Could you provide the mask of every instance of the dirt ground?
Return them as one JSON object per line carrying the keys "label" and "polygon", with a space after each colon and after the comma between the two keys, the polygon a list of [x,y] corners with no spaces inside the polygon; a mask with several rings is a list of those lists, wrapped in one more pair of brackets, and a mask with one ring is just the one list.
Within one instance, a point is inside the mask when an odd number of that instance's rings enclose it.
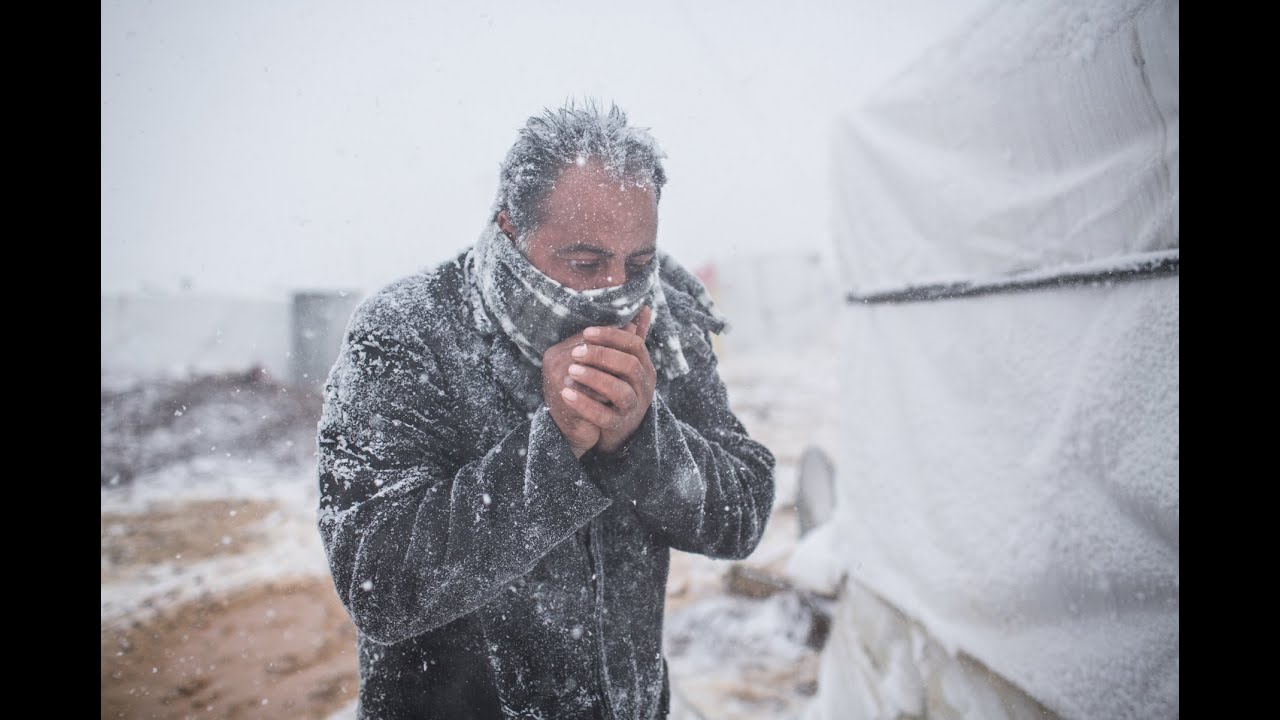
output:
{"label": "dirt ground", "polygon": [[355,661],[355,632],[327,579],[308,578],[267,584],[163,610],[154,617],[122,629],[107,629],[102,633],[102,718],[162,719],[203,718],[325,718],[354,699],[358,686]]}
{"label": "dirt ground", "polygon": [[[327,576],[294,576],[221,590],[211,587],[193,596],[144,602],[142,611],[102,623],[101,715],[102,719],[181,720],[188,718],[325,720],[354,701],[358,690],[354,630]],[[256,563],[250,556],[271,539],[264,526],[279,509],[270,501],[205,500],[158,505],[138,514],[102,513],[102,578],[104,587],[136,580],[162,564],[183,570],[191,580],[209,572],[209,561],[243,560]],[[753,713],[705,714],[729,701],[759,710],[790,708],[796,698],[812,694],[817,672],[816,655],[794,664],[745,669],[731,678],[709,673],[678,679],[685,702],[708,717],[758,717]],[[668,592],[668,614],[726,590],[719,577],[698,568],[706,559],[676,552]],[[789,513],[781,513],[773,532],[789,532]],[[674,672],[687,660],[678,655],[671,657]]]}
{"label": "dirt ground", "polygon": [[[260,583],[227,591],[209,590],[195,600],[166,604],[132,619],[102,624],[101,718],[176,719],[188,718],[325,718],[354,699],[358,686],[355,655],[355,632],[327,577],[295,577]],[[252,552],[264,539],[263,522],[274,510],[272,503],[245,501],[204,501],[162,506],[140,515],[102,514],[103,584],[129,580],[160,562],[196,570],[202,561]]]}

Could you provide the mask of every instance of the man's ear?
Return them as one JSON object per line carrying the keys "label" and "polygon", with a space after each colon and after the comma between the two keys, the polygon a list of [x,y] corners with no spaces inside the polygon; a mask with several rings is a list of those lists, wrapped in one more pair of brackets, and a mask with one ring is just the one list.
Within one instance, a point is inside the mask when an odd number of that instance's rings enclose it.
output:
{"label": "man's ear", "polygon": [[519,234],[506,209],[502,209],[497,216],[497,221],[501,230],[510,240],[515,241]]}

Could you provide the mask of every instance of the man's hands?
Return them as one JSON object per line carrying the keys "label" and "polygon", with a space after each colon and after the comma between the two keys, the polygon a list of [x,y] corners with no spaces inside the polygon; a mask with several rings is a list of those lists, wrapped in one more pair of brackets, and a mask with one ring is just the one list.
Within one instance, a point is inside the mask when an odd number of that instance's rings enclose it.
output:
{"label": "man's hands", "polygon": [[621,328],[592,327],[548,349],[543,358],[543,394],[551,415],[569,442],[575,456],[579,458],[593,447],[606,454],[616,452],[636,430],[649,409],[656,384],[656,373],[644,342],[653,318],[651,309],[645,306],[634,320]]}
{"label": "man's hands", "polygon": [[580,458],[598,443],[600,436],[600,429],[577,413],[561,392],[566,389],[569,365],[575,364],[570,351],[584,343],[583,334],[577,334],[549,348],[543,355],[542,372],[544,401],[552,418],[566,438],[576,458]]}

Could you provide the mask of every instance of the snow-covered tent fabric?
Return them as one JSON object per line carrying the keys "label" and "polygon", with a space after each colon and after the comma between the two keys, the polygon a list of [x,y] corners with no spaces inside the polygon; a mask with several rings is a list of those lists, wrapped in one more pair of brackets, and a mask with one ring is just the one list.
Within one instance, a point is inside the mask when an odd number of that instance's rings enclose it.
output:
{"label": "snow-covered tent fabric", "polygon": [[[1100,281],[1061,287],[905,304],[850,303],[845,314],[843,447],[837,449],[837,509],[819,550],[812,541],[802,551],[823,553],[855,582],[923,626],[947,651],[975,658],[1063,718],[1165,718],[1178,716],[1178,280],[1176,272],[1129,282]],[[995,283],[1017,275],[1132,268],[1178,256],[1178,3],[1174,0],[1136,2],[1038,0],[992,3],[879,88],[856,99],[836,124],[834,142],[835,231],[847,292],[856,297],[936,283]]]}
{"label": "snow-covered tent fabric", "polygon": [[860,99],[838,120],[834,136],[835,233],[850,288],[867,293],[912,284],[975,279],[1178,247],[1178,6],[1176,0],[996,3],[938,43],[903,72]]}

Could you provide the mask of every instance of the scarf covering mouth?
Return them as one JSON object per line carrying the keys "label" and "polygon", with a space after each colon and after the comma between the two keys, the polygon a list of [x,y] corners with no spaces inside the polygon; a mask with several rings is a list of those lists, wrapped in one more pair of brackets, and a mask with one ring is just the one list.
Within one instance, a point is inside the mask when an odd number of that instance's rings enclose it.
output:
{"label": "scarf covering mouth", "polygon": [[547,276],[531,264],[494,222],[483,233],[471,253],[474,270],[472,279],[485,308],[525,358],[535,367],[541,367],[543,354],[552,346],[592,326],[621,327],[634,319],[644,305],[652,308],[652,320],[646,341],[652,362],[660,375],[670,379],[685,375],[690,370],[677,334],[678,328],[671,318],[660,275],[665,264],[683,276],[707,316],[709,329],[720,333],[726,326],[700,282],[661,253],[656,253],[648,271],[617,286],[586,291],[576,291]]}

